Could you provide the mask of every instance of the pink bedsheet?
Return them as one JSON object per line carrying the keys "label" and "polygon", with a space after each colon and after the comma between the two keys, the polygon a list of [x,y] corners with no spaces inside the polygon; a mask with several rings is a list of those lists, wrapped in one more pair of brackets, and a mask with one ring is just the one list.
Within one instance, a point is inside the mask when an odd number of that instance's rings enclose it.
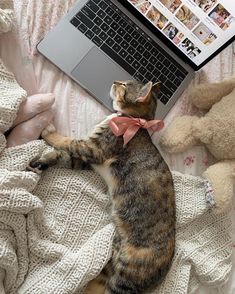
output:
{"label": "pink bedsheet", "polygon": [[[54,107],[55,113],[55,125],[59,133],[78,138],[85,136],[93,127],[109,113],[106,109],[81,88],[43,57],[36,52],[36,45],[41,38],[49,31],[68,10],[76,0],[56,0],[52,1],[44,0],[13,0],[17,22],[17,26],[15,32],[1,36],[0,49],[0,55],[8,66],[14,73],[21,86],[27,90],[29,94],[44,92],[53,92],[56,96],[56,103]],[[194,114],[195,110],[187,99],[187,94],[191,87],[199,83],[220,81],[221,80],[235,74],[235,54],[233,45],[231,45],[196,74],[195,78],[192,82],[187,91],[186,90],[165,119],[166,126],[175,117],[184,114]],[[210,162],[210,158],[203,146],[196,146],[186,152],[172,156],[163,152],[166,159],[172,169],[185,173],[196,175],[200,175],[206,168]],[[235,293],[235,269],[229,282],[225,287],[222,293],[229,294]],[[217,293],[221,293],[220,291],[201,288],[198,293],[202,294]],[[158,135],[154,139],[157,144]],[[235,257],[234,259],[234,269],[235,267]]]}

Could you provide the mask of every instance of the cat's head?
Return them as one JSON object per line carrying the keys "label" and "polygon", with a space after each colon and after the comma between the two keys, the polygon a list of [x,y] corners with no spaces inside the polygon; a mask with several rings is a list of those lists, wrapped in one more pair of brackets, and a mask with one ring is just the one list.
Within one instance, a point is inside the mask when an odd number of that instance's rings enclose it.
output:
{"label": "cat's head", "polygon": [[154,117],[157,106],[157,99],[160,88],[160,82],[154,84],[151,82],[144,84],[138,81],[129,80],[127,81],[115,81],[111,88],[110,95],[113,100],[113,106],[114,110],[118,111],[124,114],[135,117],[149,119],[153,119]]}

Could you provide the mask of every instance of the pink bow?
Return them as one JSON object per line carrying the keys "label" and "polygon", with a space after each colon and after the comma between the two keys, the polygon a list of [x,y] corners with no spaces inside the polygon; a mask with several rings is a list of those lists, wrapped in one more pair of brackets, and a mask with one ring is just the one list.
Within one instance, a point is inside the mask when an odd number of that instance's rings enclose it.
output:
{"label": "pink bow", "polygon": [[146,121],[145,119],[129,117],[115,117],[110,120],[109,125],[109,126],[114,134],[114,135],[119,136],[123,135],[124,142],[124,146],[132,139],[140,128],[142,128],[153,131],[153,132],[160,131],[164,126],[164,122],[161,120],[154,120]]}

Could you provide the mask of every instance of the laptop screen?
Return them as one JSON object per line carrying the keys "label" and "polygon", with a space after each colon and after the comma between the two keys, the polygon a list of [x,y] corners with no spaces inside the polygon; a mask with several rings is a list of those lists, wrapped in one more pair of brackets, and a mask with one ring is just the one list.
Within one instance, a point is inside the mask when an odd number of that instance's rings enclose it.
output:
{"label": "laptop screen", "polygon": [[177,47],[194,63],[198,66],[214,53],[229,40],[235,35],[235,7],[234,0],[128,0],[135,8],[144,15],[149,22],[150,22]]}

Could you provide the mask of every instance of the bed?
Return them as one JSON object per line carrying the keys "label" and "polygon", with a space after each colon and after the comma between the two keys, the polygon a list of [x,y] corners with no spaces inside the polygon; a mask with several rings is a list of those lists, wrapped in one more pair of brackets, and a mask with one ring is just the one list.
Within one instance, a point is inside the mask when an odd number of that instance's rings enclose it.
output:
{"label": "bed", "polygon": [[[102,120],[109,112],[80,87],[37,52],[36,45],[41,38],[51,29],[73,4],[76,0],[59,0],[51,1],[43,0],[39,1],[35,0],[13,0],[13,4],[16,15],[17,24],[13,33],[1,37],[0,50],[1,55],[5,63],[8,67],[15,75],[19,84],[30,94],[52,92],[56,94],[56,103],[54,107],[55,115],[54,123],[59,133],[68,136],[79,138],[86,136],[98,122]],[[196,74],[196,76],[189,87],[182,95],[168,115],[165,120],[167,126],[174,117],[184,114],[192,114],[196,112],[190,103],[187,98],[187,94],[191,87],[200,83],[219,81],[232,75],[235,74],[235,44],[232,44]],[[196,146],[186,152],[176,155],[170,155],[162,151],[171,169],[192,175],[201,175],[210,163],[211,158],[203,146]],[[235,292],[235,245],[234,247],[232,276],[226,286],[221,290],[211,290],[201,287],[197,292],[198,294],[221,293],[231,294]],[[159,134],[153,137],[157,145]],[[235,214],[233,214],[233,220],[235,223]]]}

